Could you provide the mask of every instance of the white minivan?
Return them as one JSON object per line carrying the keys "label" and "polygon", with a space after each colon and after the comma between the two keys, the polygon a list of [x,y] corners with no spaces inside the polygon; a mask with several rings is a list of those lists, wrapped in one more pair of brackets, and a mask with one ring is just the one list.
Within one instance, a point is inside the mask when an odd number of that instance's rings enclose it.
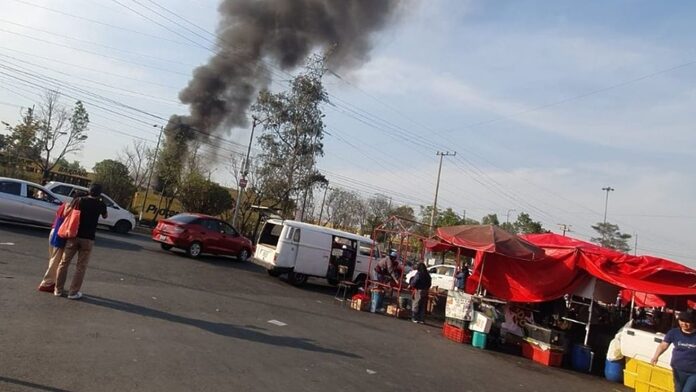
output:
{"label": "white minivan", "polygon": [[289,282],[298,285],[305,283],[308,277],[325,278],[331,284],[335,284],[342,280],[350,280],[360,285],[367,279],[371,255],[374,251],[374,259],[379,259],[380,255],[377,246],[370,238],[338,230],[291,220],[268,219],[265,223],[259,235],[254,256],[252,261],[268,270],[269,275],[276,276],[287,273]]}
{"label": "white minivan", "polygon": [[[105,226],[118,233],[127,234],[135,225],[135,219],[134,215],[124,208],[120,206],[107,195],[103,194],[101,196],[102,200],[107,206],[108,217],[105,219],[99,216],[99,225]],[[46,188],[50,190],[59,198],[63,201],[69,203],[73,198],[87,195],[89,189],[78,185],[63,183],[54,181],[46,184]]]}

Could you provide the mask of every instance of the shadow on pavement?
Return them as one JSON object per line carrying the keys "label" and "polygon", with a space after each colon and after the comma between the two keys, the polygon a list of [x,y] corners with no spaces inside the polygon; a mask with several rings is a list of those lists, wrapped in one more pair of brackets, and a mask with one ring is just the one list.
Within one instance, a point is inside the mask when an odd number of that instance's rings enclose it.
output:
{"label": "shadow on pavement", "polygon": [[140,245],[104,236],[100,236],[98,231],[96,235],[95,246],[98,247],[113,249],[117,250],[134,251],[138,251],[144,248]]}
{"label": "shadow on pavement", "polygon": [[270,335],[260,332],[261,328],[250,326],[239,326],[230,324],[213,322],[181,316],[138,305],[96,296],[84,296],[81,302],[148,317],[196,327],[218,335],[244,340],[277,346],[295,348],[308,351],[330,354],[353,358],[362,358],[354,354],[338,350],[324,348],[315,344],[309,339]]}
{"label": "shadow on pavement", "polygon": [[70,391],[63,389],[48,386],[34,383],[15,379],[6,377],[0,376],[0,385],[3,383],[18,385],[33,389],[34,390],[56,392],[70,392]]}

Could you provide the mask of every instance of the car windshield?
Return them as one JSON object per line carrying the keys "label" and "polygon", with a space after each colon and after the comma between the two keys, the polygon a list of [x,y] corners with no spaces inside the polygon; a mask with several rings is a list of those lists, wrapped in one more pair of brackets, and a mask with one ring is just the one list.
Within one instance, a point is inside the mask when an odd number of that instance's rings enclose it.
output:
{"label": "car windshield", "polygon": [[178,223],[187,224],[191,223],[198,219],[198,217],[193,215],[181,214],[171,217],[167,219]]}

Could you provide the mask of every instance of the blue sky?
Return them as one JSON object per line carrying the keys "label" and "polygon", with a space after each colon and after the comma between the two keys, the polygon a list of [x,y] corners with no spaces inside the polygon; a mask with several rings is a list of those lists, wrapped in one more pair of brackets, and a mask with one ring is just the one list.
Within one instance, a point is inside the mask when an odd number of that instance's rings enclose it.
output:
{"label": "blue sky", "polygon": [[[438,150],[456,151],[458,156],[444,160],[439,204],[478,219],[489,212],[512,218],[524,211],[557,233],[559,223],[572,224],[573,235],[586,240],[593,234],[590,225],[602,220],[606,185],[617,189],[610,194],[608,220],[629,234],[638,233],[638,253],[661,255],[696,267],[696,244],[690,239],[696,223],[694,163],[696,111],[696,72],[693,17],[696,6],[690,2],[450,1],[404,1],[394,24],[375,37],[370,60],[357,69],[339,71],[342,79],[330,76],[325,80],[335,106],[327,106],[326,155],[319,164],[335,185],[348,187],[364,194],[391,192],[397,204],[432,204]],[[64,0],[6,0],[0,22],[0,58],[4,64],[73,84],[164,117],[187,110],[177,102],[177,92],[186,85],[193,67],[205,62],[210,53],[112,1]],[[155,141],[158,121],[137,115],[138,122],[88,105],[93,124],[86,150],[76,157],[88,165],[115,154],[131,141],[122,131]],[[39,89],[18,80],[22,75],[6,69],[0,75],[0,120],[16,122],[19,106],[31,105]],[[200,26],[212,31],[217,23],[216,0],[156,0]],[[212,176],[224,183],[232,181],[223,158]],[[250,131],[236,128],[226,137],[244,145]],[[152,16],[188,38],[195,36]],[[70,16],[66,13],[112,25],[106,26]],[[276,79],[274,87],[281,88],[284,82]],[[137,8],[131,0],[118,1]]]}

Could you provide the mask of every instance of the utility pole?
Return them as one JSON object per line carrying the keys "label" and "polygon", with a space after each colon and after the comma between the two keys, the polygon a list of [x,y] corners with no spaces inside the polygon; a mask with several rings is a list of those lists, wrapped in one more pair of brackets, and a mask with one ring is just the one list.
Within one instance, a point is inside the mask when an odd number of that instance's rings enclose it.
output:
{"label": "utility pole", "polygon": [[[160,125],[160,130],[156,147],[153,159],[150,167],[150,171],[148,176],[148,180],[142,204],[138,222],[139,224],[142,220],[145,209],[149,191],[151,184],[152,177],[157,159],[160,144],[163,131],[163,126]],[[153,125],[153,127],[157,127],[157,125]]]}
{"label": "utility pole", "polygon": [[605,207],[604,212],[604,218],[603,223],[606,224],[607,219],[607,212],[608,202],[609,192],[614,191],[615,189],[609,186],[607,187],[602,188],[603,191],[606,191]]}
{"label": "utility pole", "polygon": [[435,195],[432,210],[430,222],[430,228],[431,232],[432,232],[436,214],[437,212],[437,203],[441,173],[442,164],[444,156],[456,156],[456,152],[451,153],[449,152],[441,152],[439,151],[435,154],[440,157],[436,183]]}
{"label": "utility pole", "polygon": [[466,226],[466,211],[464,208],[463,213],[462,221]]}
{"label": "utility pole", "polygon": [[329,189],[328,180],[327,181],[324,194],[322,200],[320,211],[319,219],[318,220],[318,224],[321,225],[321,222],[323,214],[323,210],[327,193]]}
{"label": "utility pole", "polygon": [[559,223],[558,226],[561,227],[563,236],[565,237],[566,236],[566,232],[571,232],[570,227],[572,227],[572,225]]}
{"label": "utility pole", "polygon": [[635,243],[634,244],[634,256],[638,255],[637,254],[638,244],[638,233],[636,232],[634,232]]}
{"label": "utility pole", "polygon": [[246,154],[244,163],[241,172],[241,176],[237,185],[238,189],[237,198],[232,221],[232,226],[236,228],[236,222],[238,215],[240,204],[241,199],[243,195],[244,189],[247,184],[247,178],[249,166],[249,160],[251,147],[253,142],[253,138],[256,126],[261,122],[256,117],[252,117],[252,125],[250,137],[248,147]]}

